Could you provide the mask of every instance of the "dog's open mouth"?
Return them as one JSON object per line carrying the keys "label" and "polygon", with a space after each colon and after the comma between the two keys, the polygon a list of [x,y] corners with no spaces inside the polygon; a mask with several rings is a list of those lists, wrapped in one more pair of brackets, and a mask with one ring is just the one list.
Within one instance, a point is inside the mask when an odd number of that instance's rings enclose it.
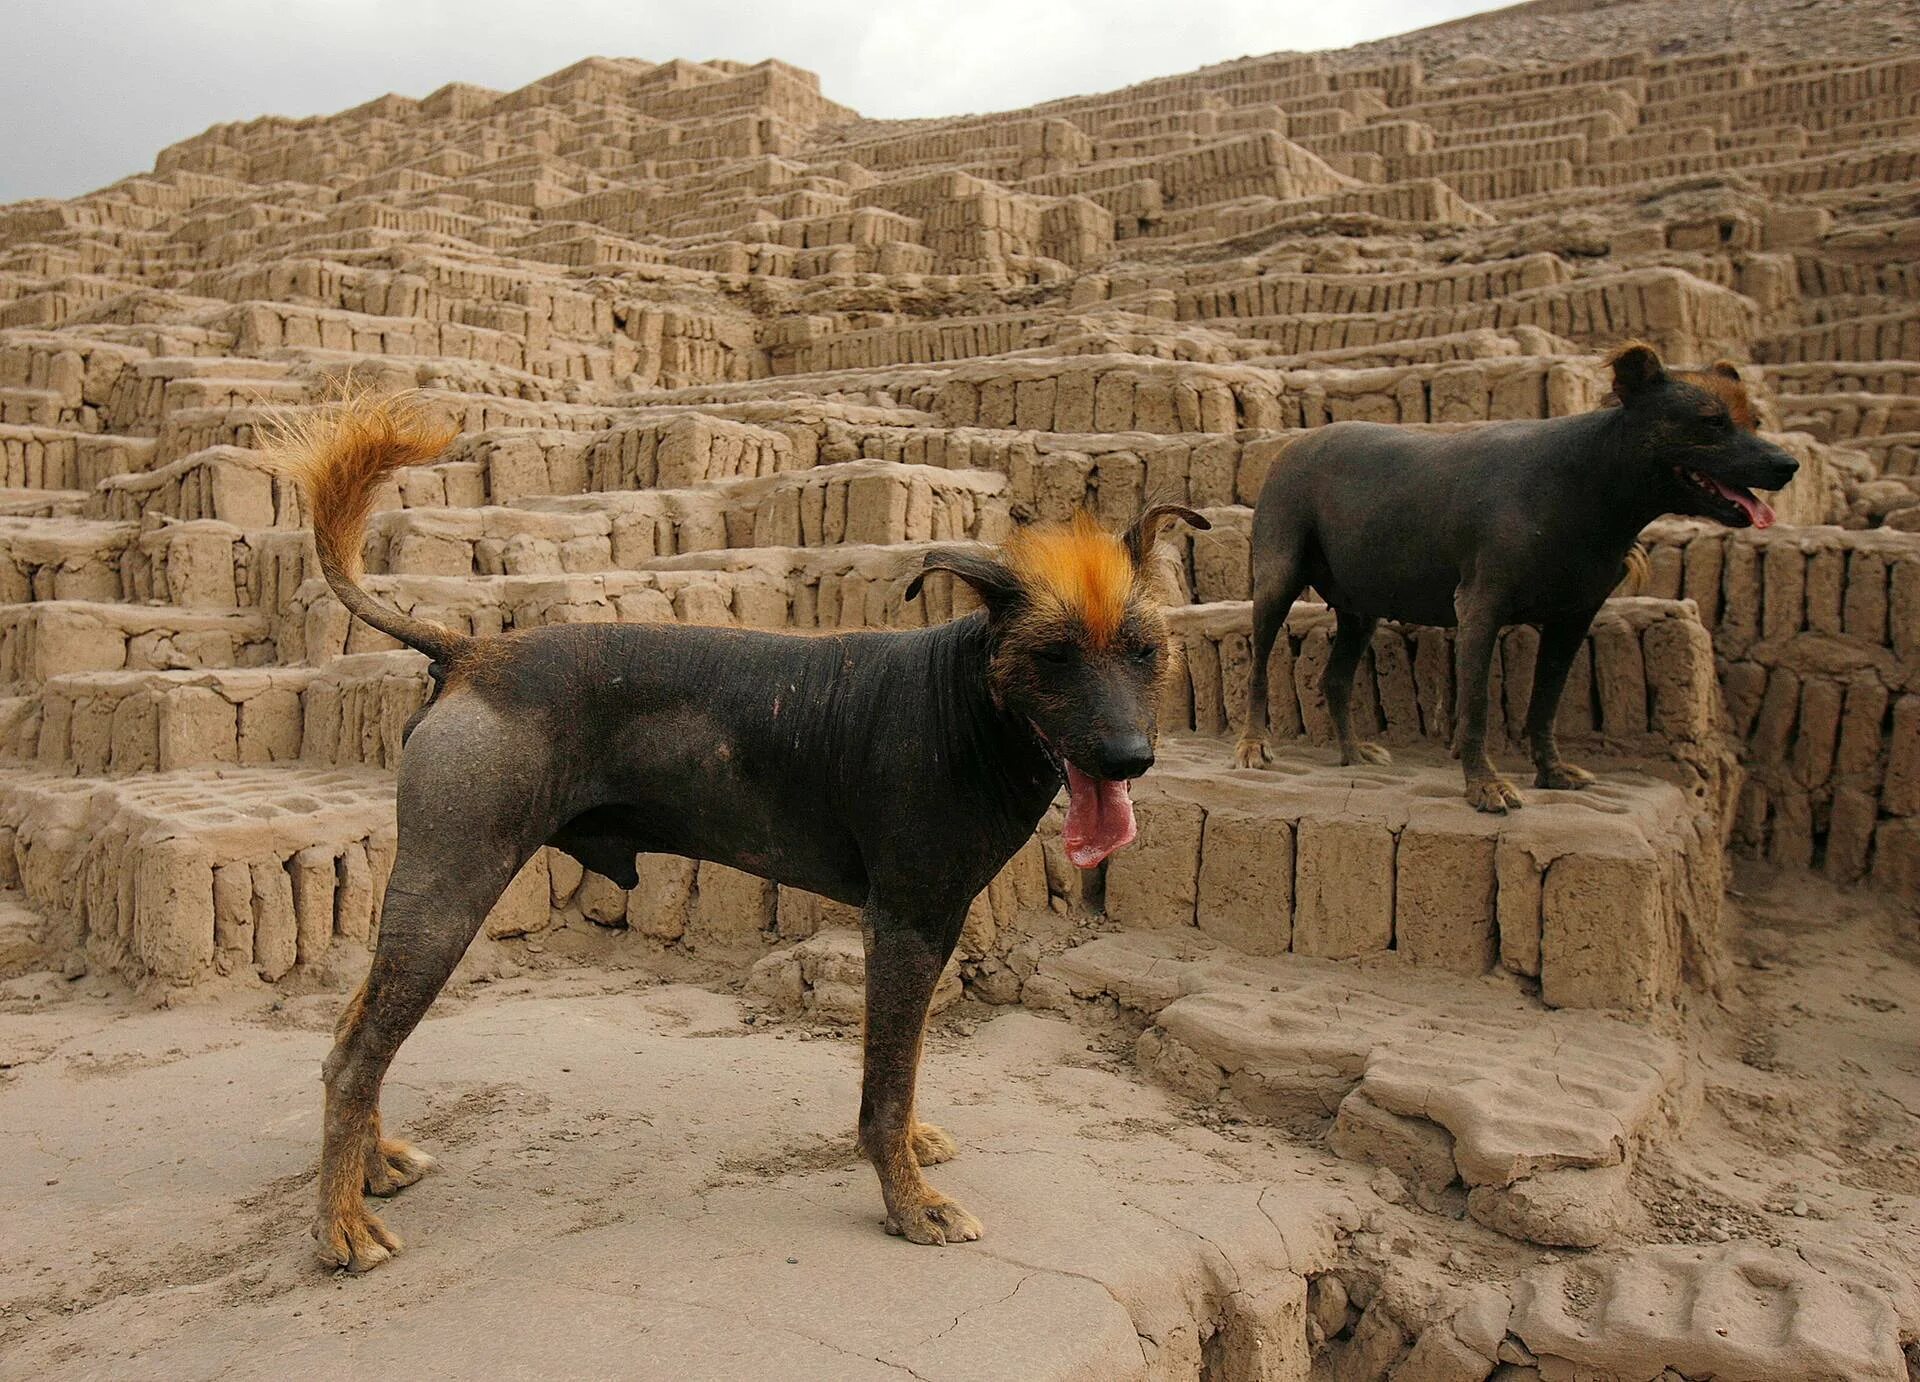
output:
{"label": "dog's open mouth", "polygon": [[1129,781],[1098,778],[1084,772],[1070,762],[1035,723],[1031,728],[1064,780],[1070,796],[1062,841],[1069,861],[1081,869],[1092,869],[1135,838],[1137,834]]}
{"label": "dog's open mouth", "polygon": [[1699,471],[1679,466],[1680,477],[1710,499],[1717,502],[1711,505],[1717,518],[1731,526],[1742,526],[1734,519],[1743,515],[1747,524],[1757,529],[1765,529],[1775,522],[1775,513],[1769,504],[1744,486],[1732,485]]}
{"label": "dog's open mouth", "polygon": [[1100,779],[1087,775],[1070,762],[1065,763],[1069,801],[1062,839],[1068,859],[1078,868],[1091,869],[1136,838],[1136,826],[1128,781]]}

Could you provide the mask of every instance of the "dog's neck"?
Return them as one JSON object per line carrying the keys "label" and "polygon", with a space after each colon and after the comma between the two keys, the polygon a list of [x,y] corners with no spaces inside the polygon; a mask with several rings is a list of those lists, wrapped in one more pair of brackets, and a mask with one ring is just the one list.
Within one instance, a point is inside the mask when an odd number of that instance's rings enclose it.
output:
{"label": "dog's neck", "polygon": [[1585,479],[1592,508],[1593,530],[1615,540],[1624,552],[1645,527],[1668,512],[1658,497],[1659,467],[1665,464],[1634,436],[1632,424],[1622,408],[1611,408],[1566,419],[1574,444],[1572,452]]}
{"label": "dog's neck", "polygon": [[932,680],[933,693],[944,703],[935,723],[944,731],[946,761],[954,772],[978,775],[977,786],[1002,802],[1013,816],[1038,820],[1062,787],[1059,767],[1032,725],[1025,718],[1005,708],[992,682],[992,632],[984,612],[954,620],[940,629],[948,675]]}

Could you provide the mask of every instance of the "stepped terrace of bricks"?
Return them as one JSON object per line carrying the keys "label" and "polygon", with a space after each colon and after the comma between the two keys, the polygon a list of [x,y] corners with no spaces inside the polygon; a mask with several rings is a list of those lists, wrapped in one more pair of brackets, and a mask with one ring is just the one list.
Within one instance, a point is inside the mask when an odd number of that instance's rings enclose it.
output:
{"label": "stepped terrace of bricks", "polygon": [[[510,93],[457,83],[320,117],[224,124],[160,152],[152,170],[77,199],[0,205],[0,1109],[22,1235],[0,1275],[0,1349],[30,1371],[141,1355],[174,1375],[325,1366],[344,1338],[366,1359],[572,1359],[633,1339],[612,1297],[643,1291],[658,1349],[731,1347],[788,1377],[1905,1378],[1920,1313],[1913,908],[1920,899],[1920,57],[1808,62],[1624,51],[1553,67],[1480,62],[1469,74],[1279,53],[989,117],[865,120],[788,64],[589,59]],[[386,1288],[318,1299],[303,1235],[325,1033],[378,928],[402,727],[427,694],[426,659],[351,621],[319,576],[299,495],[257,461],[270,418],[323,405],[346,384],[416,391],[461,437],[385,494],[367,538],[368,587],[411,612],[480,634],[562,622],[657,620],[816,630],[918,626],[965,610],[950,579],[903,599],[921,551],[1088,508],[1116,528],[1150,495],[1196,506],[1214,527],[1168,539],[1181,663],[1134,845],[1091,874],[1067,866],[1056,813],[972,909],[926,1066],[966,1152],[950,1168],[990,1238],[918,1257],[877,1232],[849,1140],[860,947],[847,910],[721,867],[647,856],[631,891],[543,851],[498,905],[450,1000],[401,1056],[392,1119],[453,1165],[388,1211],[410,1240]],[[1320,685],[1333,619],[1311,593],[1293,609],[1270,670],[1278,761],[1264,772],[1231,767],[1247,691],[1250,509],[1268,466],[1304,429],[1351,418],[1447,429],[1600,407],[1608,348],[1638,336],[1678,364],[1738,360],[1771,435],[1803,463],[1764,533],[1669,518],[1647,530],[1648,578],[1596,620],[1561,707],[1561,735],[1602,782],[1495,818],[1466,807],[1451,760],[1451,631],[1383,625],[1358,677],[1355,717],[1396,763],[1340,769]],[[1515,768],[1538,635],[1513,628],[1495,660],[1496,758]],[[668,1217],[584,1199],[575,1225],[483,1227],[601,1179]],[[233,1320],[277,1332],[275,1360],[166,1292],[182,1281],[218,1288]],[[913,1283],[931,1314],[865,1316],[872,1277]],[[717,1272],[756,1308],[718,1327],[691,1304]],[[809,1194],[827,1207],[793,1243],[833,1242],[831,1267],[780,1266]],[[645,1142],[655,1112],[693,1140],[640,1155],[598,1142],[616,1125]],[[701,1103],[738,1098],[739,1147],[702,1121]],[[772,1267],[740,1267],[755,1218],[774,1225]],[[576,1329],[536,1322],[576,1288],[594,1303]],[[196,1073],[245,1093],[192,1118]],[[1810,1034],[1792,1015],[1829,998],[1842,1015]]]}

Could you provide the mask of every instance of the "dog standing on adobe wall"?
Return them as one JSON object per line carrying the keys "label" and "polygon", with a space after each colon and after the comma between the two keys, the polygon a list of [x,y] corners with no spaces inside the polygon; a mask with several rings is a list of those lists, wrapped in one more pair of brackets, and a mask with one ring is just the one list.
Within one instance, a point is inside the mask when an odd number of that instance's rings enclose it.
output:
{"label": "dog standing on adobe wall", "polygon": [[363,1272],[401,1246],[362,1200],[415,1182],[433,1160],[382,1130],[377,1105],[385,1073],[515,873],[546,844],[627,888],[635,885],[637,851],[709,860],[860,907],[868,962],[859,1145],[878,1173],[889,1231],[925,1245],[977,1240],[980,1222],[925,1181],[920,1168],[952,1155],[953,1140],[915,1117],[915,1085],[928,1003],[973,899],[1027,840],[1065,782],[1070,795],[1063,840],[1073,863],[1091,868],[1135,835],[1128,783],[1153,764],[1158,693],[1170,668],[1166,628],[1148,569],[1158,529],[1173,516],[1205,529],[1207,520],[1179,505],[1149,507],[1122,540],[1090,520],[1020,530],[998,556],[959,547],[933,550],[906,592],[912,599],[929,571],[948,571],[978,592],[985,610],[931,629],[818,636],[668,624],[551,626],[482,639],[456,633],[379,602],[358,584],[364,527],[377,487],[397,469],[434,460],[453,438],[405,400],[358,400],[290,426],[272,455],[304,488],[323,575],[350,613],[434,659],[435,695],[409,724],[397,782],[398,845],[368,977],[344,1009],[322,1071],[326,1089],[319,1214],[314,1230],[323,1262]]}
{"label": "dog standing on adobe wall", "polygon": [[1723,360],[1704,370],[1667,370],[1652,347],[1635,341],[1609,357],[1618,406],[1564,418],[1495,423],[1445,435],[1359,421],[1324,426],[1286,447],[1264,480],[1252,527],[1253,640],[1247,723],[1235,753],[1239,767],[1269,762],[1267,662],[1290,607],[1309,583],[1334,610],[1337,628],[1322,684],[1344,763],[1390,761],[1383,747],[1354,741],[1348,713],[1353,674],[1380,618],[1457,628],[1454,729],[1469,802],[1482,811],[1503,812],[1521,804],[1519,794],[1495,769],[1485,749],[1489,668],[1499,630],[1511,624],[1538,624],[1541,638],[1525,729],[1541,788],[1584,788],[1593,776],[1561,760],[1554,730],[1557,708],[1574,657],[1643,527],[1664,513],[1706,517],[1730,527],[1768,527],[1775,515],[1753,489],[1779,490],[1793,478],[1798,462],[1756,433],[1756,414],[1735,366]]}

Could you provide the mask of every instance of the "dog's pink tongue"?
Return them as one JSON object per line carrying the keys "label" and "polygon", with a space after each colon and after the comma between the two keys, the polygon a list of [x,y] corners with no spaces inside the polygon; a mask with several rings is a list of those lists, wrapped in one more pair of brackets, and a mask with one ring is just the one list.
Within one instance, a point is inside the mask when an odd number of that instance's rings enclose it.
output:
{"label": "dog's pink tongue", "polygon": [[1067,857],[1078,868],[1091,869],[1134,839],[1137,830],[1127,781],[1094,779],[1069,763],[1067,767],[1069,802],[1063,834]]}
{"label": "dog's pink tongue", "polygon": [[1750,491],[1742,487],[1729,486],[1710,476],[1705,476],[1708,481],[1718,493],[1743,509],[1756,529],[1764,529],[1771,526],[1776,520],[1775,512],[1766,502]]}

